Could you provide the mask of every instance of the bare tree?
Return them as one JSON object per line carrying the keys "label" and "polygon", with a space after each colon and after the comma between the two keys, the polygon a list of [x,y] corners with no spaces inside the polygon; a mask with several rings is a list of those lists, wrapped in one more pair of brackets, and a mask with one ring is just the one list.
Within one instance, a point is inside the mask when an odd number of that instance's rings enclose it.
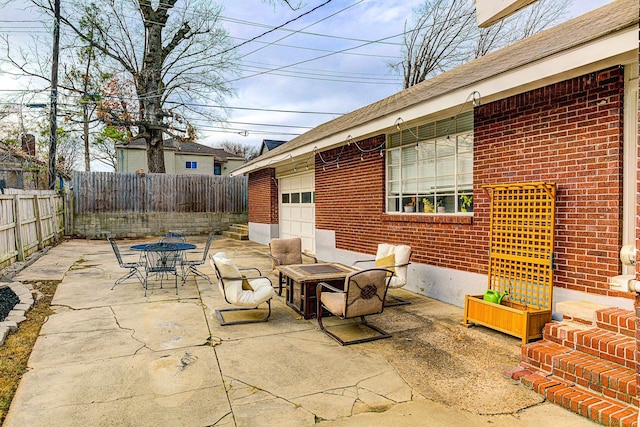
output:
{"label": "bare tree", "polygon": [[[220,25],[219,16],[220,8],[208,0],[164,0],[160,2],[148,0],[108,0],[89,4],[86,0],[73,0],[65,2],[61,19],[62,25],[74,35],[104,57],[104,65],[116,71],[124,70],[134,83],[138,117],[130,121],[113,114],[113,121],[120,126],[136,126],[138,136],[146,139],[148,167],[151,172],[165,172],[162,140],[165,134],[175,137],[188,138],[195,136],[195,131],[188,123],[186,117],[195,113],[206,115],[209,120],[220,120],[220,117],[199,110],[192,105],[204,102],[223,103],[225,97],[233,92],[226,82],[225,73],[231,73],[236,69],[235,54],[230,45],[230,38]],[[51,15],[52,9],[49,0],[30,0],[34,4]]]}
{"label": "bare tree", "polygon": [[301,8],[303,5],[303,1],[301,0],[297,1],[283,0],[263,0],[263,2],[268,2],[268,3],[273,5],[274,6],[278,3],[286,4],[289,9],[293,10],[297,10]]}
{"label": "bare tree", "polygon": [[510,38],[509,43],[510,44],[531,36],[561,22],[566,16],[574,0],[561,1],[553,0],[539,0],[531,6],[523,9],[514,15],[506,19],[506,25],[509,29]]}
{"label": "bare tree", "polygon": [[394,68],[401,68],[403,73],[403,80],[404,88],[410,87],[424,80],[432,75],[454,67],[461,63],[464,59],[464,53],[461,48],[471,35],[475,17],[473,5],[467,0],[426,0],[422,5],[413,11],[414,22],[411,30],[407,31],[407,24],[405,24],[405,32],[403,42],[403,52],[404,60],[399,64],[395,64]]}
{"label": "bare tree", "polygon": [[566,14],[572,1],[541,0],[510,17],[486,29],[478,29],[475,22],[475,8],[469,0],[426,0],[423,4],[414,10],[413,21],[409,27],[406,23],[403,43],[403,62],[396,64],[390,64],[391,68],[403,71],[404,88],[410,87],[434,75],[453,68],[459,65],[537,33],[559,22]]}
{"label": "bare tree", "polygon": [[223,149],[227,152],[233,154],[243,157],[247,161],[257,157],[259,152],[259,148],[252,145],[244,144],[237,142],[233,142],[225,141],[219,144],[219,148]]}

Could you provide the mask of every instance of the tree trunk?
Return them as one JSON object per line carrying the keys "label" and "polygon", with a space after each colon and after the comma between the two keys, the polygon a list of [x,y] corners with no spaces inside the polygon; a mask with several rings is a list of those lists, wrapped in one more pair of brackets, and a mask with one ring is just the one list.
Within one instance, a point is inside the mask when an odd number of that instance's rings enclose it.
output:
{"label": "tree trunk", "polygon": [[150,174],[151,173],[164,173],[166,172],[164,160],[164,154],[162,142],[163,138],[163,134],[161,130],[151,130],[150,135],[146,140],[147,154],[147,161]]}
{"label": "tree trunk", "polygon": [[146,38],[144,55],[142,67],[136,81],[137,94],[140,101],[141,117],[143,124],[139,127],[140,135],[145,138],[147,154],[148,172],[153,173],[166,173],[163,148],[163,124],[162,97],[164,93],[164,84],[162,80],[162,68],[164,60],[162,33],[163,28],[168,16],[165,9],[160,8],[155,12],[149,8],[143,6],[142,10],[145,17],[145,28]]}

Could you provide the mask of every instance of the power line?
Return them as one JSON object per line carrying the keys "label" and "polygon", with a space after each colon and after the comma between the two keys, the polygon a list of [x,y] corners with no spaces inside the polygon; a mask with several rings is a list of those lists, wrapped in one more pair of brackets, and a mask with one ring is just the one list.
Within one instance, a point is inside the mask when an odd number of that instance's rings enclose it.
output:
{"label": "power line", "polygon": [[[261,75],[270,73],[275,71],[279,71],[283,69],[293,67],[301,64],[310,62],[332,56],[338,53],[341,53],[356,49],[368,45],[372,43],[376,43],[377,41],[369,42],[356,46],[344,49],[343,50],[330,53],[298,62],[262,72],[258,73],[248,76],[242,77],[226,81],[229,83],[235,82],[241,80]],[[398,35],[393,35],[395,36],[390,36],[379,39],[379,41],[397,37]],[[406,33],[404,33],[398,34],[402,35]]]}
{"label": "power line", "polygon": [[[336,52],[331,50],[325,49],[314,48],[305,46],[300,46],[284,44],[272,42],[266,42],[257,40],[252,43],[265,44],[263,45],[272,46],[288,48],[308,51],[325,52]],[[370,54],[353,52],[342,52],[346,55],[378,58],[397,59],[402,58],[398,56],[384,55]],[[243,38],[231,36],[231,38],[238,40],[249,40]]]}
{"label": "power line", "polygon": [[276,30],[309,14],[331,2],[333,0],[328,0],[323,3],[304,13],[290,20],[259,35],[237,45],[217,53],[213,56],[218,56],[228,52],[236,49],[244,45],[260,38],[267,34],[268,34]]}
{"label": "power line", "polygon": [[[305,110],[296,110],[278,109],[253,107],[233,106],[216,105],[199,103],[189,103],[167,100],[164,104],[170,104],[189,107],[214,108],[233,110],[257,111],[277,113],[300,114],[325,115],[338,116],[344,115],[344,112],[309,111]],[[111,99],[136,101],[140,98],[114,96],[102,95],[103,98],[109,98]],[[48,89],[38,90],[22,90],[0,89],[0,92],[46,92]],[[83,95],[73,94],[68,95],[69,98],[81,98]],[[15,103],[0,102],[0,104],[13,104]]]}
{"label": "power line", "polygon": [[[276,40],[268,45],[274,44],[291,36],[294,34],[300,34],[302,31],[339,14],[362,2],[365,0],[360,0],[334,13],[329,15],[302,28],[301,30],[297,30]],[[263,46],[243,55],[241,58],[244,58],[265,48],[267,46]]]}
{"label": "power line", "polygon": [[[336,115],[340,116],[346,113],[328,112],[305,111],[297,110],[269,109],[263,108],[240,107],[234,106],[229,107],[218,105],[214,105],[193,103],[183,104],[189,106],[211,108],[234,109],[240,110],[259,111],[270,112],[285,113],[306,114],[329,115]],[[179,104],[181,105],[184,103],[180,103],[173,101],[165,101],[165,103]]]}

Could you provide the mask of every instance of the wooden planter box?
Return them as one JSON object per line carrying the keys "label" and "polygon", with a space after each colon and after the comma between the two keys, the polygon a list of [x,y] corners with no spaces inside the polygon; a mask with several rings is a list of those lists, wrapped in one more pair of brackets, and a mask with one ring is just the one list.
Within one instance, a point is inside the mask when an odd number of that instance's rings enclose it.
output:
{"label": "wooden planter box", "polygon": [[551,321],[552,313],[550,309],[538,309],[528,308],[518,304],[506,301],[501,304],[497,304],[489,302],[483,300],[483,296],[466,295],[465,299],[464,318],[464,325],[477,324],[491,328],[507,334],[522,338],[522,344],[527,344],[530,340],[535,339],[542,338],[542,332],[545,324]]}

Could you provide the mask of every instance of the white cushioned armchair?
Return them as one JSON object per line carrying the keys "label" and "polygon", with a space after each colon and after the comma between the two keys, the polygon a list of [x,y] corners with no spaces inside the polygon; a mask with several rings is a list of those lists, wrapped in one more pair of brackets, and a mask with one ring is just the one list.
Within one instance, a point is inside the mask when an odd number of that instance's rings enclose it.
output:
{"label": "white cushioned armchair", "polygon": [[[266,322],[270,316],[271,312],[271,307],[270,303],[272,298],[275,294],[271,281],[268,277],[262,276],[260,271],[256,268],[238,268],[224,253],[220,252],[210,256],[210,262],[215,271],[218,282],[219,288],[227,303],[238,306],[238,308],[215,309],[215,313],[221,326],[261,322]],[[234,321],[225,321],[223,317],[223,313],[233,311],[257,310],[259,305],[266,302],[268,308],[268,312],[265,317],[260,318]],[[244,275],[242,272],[252,271],[258,274],[252,276]]]}
{"label": "white cushioned armchair", "polygon": [[[374,263],[375,267],[386,268],[394,272],[389,284],[390,289],[404,287],[407,283],[407,273],[413,248],[407,245],[382,243],[378,245],[375,259],[360,260],[353,263],[354,267],[361,268],[356,264],[363,263]],[[410,304],[410,302],[389,293],[389,297],[397,301],[391,304],[387,303],[386,306],[393,306]]]}

